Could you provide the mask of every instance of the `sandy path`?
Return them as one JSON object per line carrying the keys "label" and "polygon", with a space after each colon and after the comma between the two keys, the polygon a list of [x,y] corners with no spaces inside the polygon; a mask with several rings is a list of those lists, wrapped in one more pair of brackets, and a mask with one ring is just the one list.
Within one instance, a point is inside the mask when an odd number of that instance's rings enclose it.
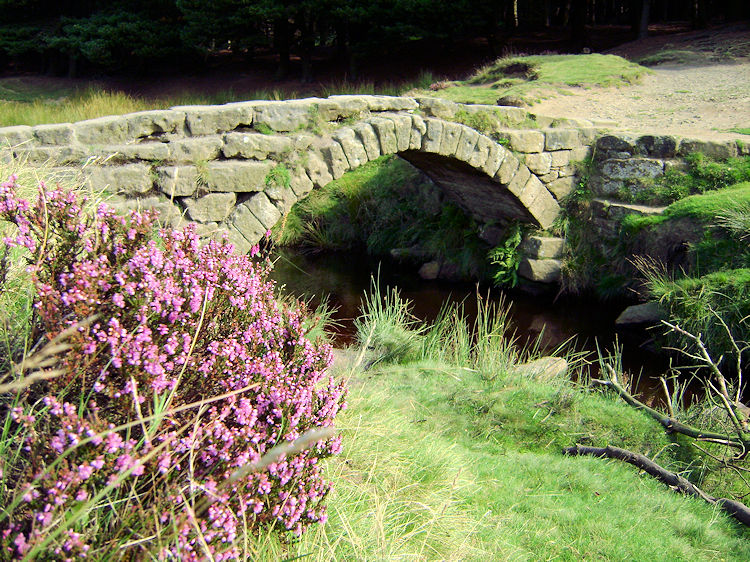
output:
{"label": "sandy path", "polygon": [[725,132],[734,127],[750,128],[750,59],[746,58],[733,63],[696,66],[658,66],[638,84],[619,88],[570,89],[571,95],[559,95],[534,105],[531,110],[536,113],[557,117],[577,117],[615,120],[622,128],[642,132],[659,132],[716,139],[743,138],[750,142],[750,136]]}

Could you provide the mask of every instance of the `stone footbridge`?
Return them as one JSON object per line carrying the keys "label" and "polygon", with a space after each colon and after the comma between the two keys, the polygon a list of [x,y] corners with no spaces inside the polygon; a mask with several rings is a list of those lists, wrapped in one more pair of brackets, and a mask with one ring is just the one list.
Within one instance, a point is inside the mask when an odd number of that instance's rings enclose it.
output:
{"label": "stone footbridge", "polygon": [[549,229],[560,212],[559,200],[570,192],[576,182],[573,162],[582,160],[607,123],[548,119],[518,108],[458,104],[433,98],[370,96],[333,96],[323,99],[242,102],[216,106],[184,106],[95,119],[74,123],[0,128],[0,145],[10,149],[0,152],[0,158],[18,157],[35,166],[47,166],[54,177],[73,176],[110,195],[108,202],[119,209],[158,208],[166,224],[176,226],[188,221],[196,222],[201,233],[226,231],[239,250],[245,252],[288,212],[292,205],[311,191],[382,155],[397,154],[430,176],[450,200],[460,206],[487,231],[512,219]]}

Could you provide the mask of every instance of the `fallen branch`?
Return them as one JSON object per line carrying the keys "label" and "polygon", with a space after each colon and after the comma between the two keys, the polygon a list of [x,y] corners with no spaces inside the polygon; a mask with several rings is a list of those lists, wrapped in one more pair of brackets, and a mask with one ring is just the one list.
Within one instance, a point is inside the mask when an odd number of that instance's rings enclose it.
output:
{"label": "fallen branch", "polygon": [[742,524],[750,527],[750,508],[740,502],[724,498],[716,498],[707,494],[683,477],[667,470],[643,455],[628,450],[610,446],[603,448],[578,445],[563,449],[563,454],[570,456],[581,456],[585,455],[603,458],[610,458],[624,461],[637,467],[679,492],[701,498],[713,505],[717,505]]}
{"label": "fallen branch", "polygon": [[[612,376],[613,380],[591,379],[591,383],[607,387],[614,390],[630,405],[637,409],[645,412],[660,423],[668,432],[676,432],[703,441],[718,443],[739,449],[743,454],[747,452],[746,444],[739,440],[724,434],[701,430],[692,426],[683,423],[669,416],[663,414],[639,401],[635,398],[623,387],[614,380],[616,376]],[[605,365],[609,371],[613,369],[608,365]]]}

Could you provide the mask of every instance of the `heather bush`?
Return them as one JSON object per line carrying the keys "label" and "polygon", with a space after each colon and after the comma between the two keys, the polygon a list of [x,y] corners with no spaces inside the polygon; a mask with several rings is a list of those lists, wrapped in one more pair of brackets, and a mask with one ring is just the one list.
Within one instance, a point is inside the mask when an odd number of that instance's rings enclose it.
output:
{"label": "heather bush", "polygon": [[321,459],[340,451],[339,438],[327,436],[301,452],[291,452],[261,470],[248,470],[274,447],[320,427],[330,427],[344,403],[344,387],[325,373],[332,356],[328,344],[310,341],[301,309],[278,302],[266,277],[270,264],[235,254],[225,240],[201,244],[193,228],[155,233],[155,213],[134,213],[122,218],[102,204],[94,214],[81,213],[82,200],[76,193],[41,186],[34,206],[16,196],[15,177],[0,186],[0,218],[15,224],[19,232],[5,244],[25,248],[34,290],[34,324],[39,343],[65,341],[53,363],[27,361],[14,372],[22,390],[3,395],[0,406],[5,412],[2,451],[18,443],[16,455],[4,454],[0,481],[0,542],[4,556],[63,558],[109,553],[116,548],[128,558],[227,559],[242,557],[244,534],[272,529],[290,537],[327,518],[322,501],[331,486],[323,479]]}

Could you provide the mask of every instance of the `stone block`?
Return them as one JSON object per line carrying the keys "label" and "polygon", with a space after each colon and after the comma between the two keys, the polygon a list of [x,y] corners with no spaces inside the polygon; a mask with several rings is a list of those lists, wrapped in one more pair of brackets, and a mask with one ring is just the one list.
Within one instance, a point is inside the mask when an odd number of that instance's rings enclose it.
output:
{"label": "stone block", "polygon": [[492,177],[496,176],[500,168],[508,156],[511,156],[510,152],[502,146],[490,140],[491,143],[486,162],[482,168],[482,169],[488,176]]}
{"label": "stone block", "polygon": [[707,141],[692,139],[685,139],[680,142],[679,149],[679,155],[685,156],[695,152],[699,152],[716,159],[724,159],[738,156],[738,151],[736,141],[732,140],[728,141]]}
{"label": "stone block", "polygon": [[336,105],[338,109],[338,118],[358,117],[363,116],[369,113],[369,105],[367,101],[363,96],[351,95],[334,95],[328,96],[328,100]]}
{"label": "stone block", "polygon": [[192,166],[169,166],[156,168],[156,185],[159,190],[171,198],[175,197],[190,196],[196,191],[198,183],[198,173],[196,167]]}
{"label": "stone block", "polygon": [[[389,111],[405,111],[418,109],[419,106],[414,98],[399,96],[371,95],[358,96],[366,103],[369,110],[378,112]],[[340,96],[329,96],[333,101],[337,101]]]}
{"label": "stone block", "polygon": [[350,170],[350,166],[341,144],[335,140],[331,140],[320,149],[324,160],[327,164],[334,179],[340,178],[345,172]]}
{"label": "stone block", "polygon": [[409,150],[411,138],[412,124],[412,117],[410,114],[392,113],[387,113],[382,116],[394,122],[394,127],[397,143],[397,148],[399,152]]}
{"label": "stone block", "polygon": [[258,220],[264,227],[264,232],[271,229],[281,217],[281,214],[274,204],[273,205],[265,193],[258,193],[250,198],[244,205]]}
{"label": "stone block", "polygon": [[455,155],[464,126],[460,124],[446,122],[443,127],[443,132],[439,152],[440,155],[452,157]]}
{"label": "stone block", "polygon": [[159,215],[157,224],[167,227],[178,228],[185,224],[185,221],[180,210],[167,198],[160,196],[153,195],[151,196],[122,199],[118,199],[114,198],[107,201],[119,214],[125,214],[131,211],[137,211],[141,212],[149,210],[153,210],[157,211]]}
{"label": "stone block", "polygon": [[561,258],[565,239],[556,237],[549,237],[530,235],[525,237],[519,247],[519,251],[523,253],[528,257],[534,259],[547,259],[552,258],[554,259]]}
{"label": "stone block", "polygon": [[545,145],[545,135],[539,131],[508,131],[500,134],[510,141],[511,148],[515,151],[525,153],[532,153],[543,152]]}
{"label": "stone block", "polygon": [[203,223],[210,222],[220,222],[227,218],[234,208],[236,201],[236,194],[231,192],[229,193],[209,193],[197,199],[189,198],[181,199],[186,209],[188,217],[192,220]]}
{"label": "stone block", "polygon": [[185,113],[181,111],[169,110],[156,110],[152,111],[145,111],[127,114],[122,116],[127,123],[129,137],[135,139],[166,134],[179,134],[183,133],[185,125]]}
{"label": "stone block", "polygon": [[372,126],[366,122],[361,122],[354,125],[352,128],[356,133],[364,148],[368,158],[371,161],[381,156],[380,147],[380,142],[376,133]]}
{"label": "stone block", "polygon": [[288,132],[308,127],[317,120],[325,122],[336,118],[340,107],[335,102],[317,98],[308,98],[301,100],[275,101],[265,102],[254,102],[255,113],[254,120],[255,124],[263,124],[278,132]]}
{"label": "stone block", "polygon": [[422,279],[429,280],[434,280],[438,278],[440,271],[441,267],[441,263],[437,261],[432,261],[424,264],[419,268],[418,274]]}
{"label": "stone block", "polygon": [[559,174],[557,170],[553,170],[546,174],[539,176],[539,178],[543,183],[547,184],[553,181],[559,177]]}
{"label": "stone block", "polygon": [[107,116],[78,122],[73,125],[75,135],[79,142],[85,145],[100,145],[123,144],[132,139],[129,135],[128,122],[122,116]]}
{"label": "stone block", "polygon": [[534,174],[541,175],[549,173],[552,163],[552,158],[550,154],[545,152],[528,154],[526,154],[525,163]]}
{"label": "stone block", "polygon": [[278,185],[269,185],[264,192],[271,202],[279,211],[283,215],[287,214],[295,203],[297,202],[297,198],[293,190],[289,187]]}
{"label": "stone block", "polygon": [[647,177],[652,178],[662,175],[664,170],[664,164],[661,160],[642,158],[632,158],[628,159],[611,159],[604,162],[601,167],[601,173],[608,178],[620,180],[629,179],[635,179]]}
{"label": "stone block", "polygon": [[369,161],[368,155],[361,141],[353,129],[347,127],[337,130],[333,135],[333,139],[338,142],[341,146],[348,162],[349,168],[354,169]]}
{"label": "stone block", "polygon": [[442,141],[443,127],[444,122],[438,119],[424,118],[427,128],[426,132],[423,137],[422,151],[432,153],[439,153],[440,147]]}
{"label": "stone block", "polygon": [[518,271],[519,275],[531,281],[543,283],[556,283],[561,280],[562,264],[560,260],[549,259],[541,260],[537,260],[526,258],[521,261]]}
{"label": "stone block", "polygon": [[537,197],[527,209],[536,220],[541,228],[545,230],[551,228],[561,211],[560,206],[550,192],[546,188],[538,191]]}
{"label": "stone block", "polygon": [[[248,202],[235,206],[235,210],[229,220],[231,224],[246,241],[251,245],[257,244],[268,230],[248,207]],[[250,249],[248,248],[242,253],[245,253]],[[232,239],[230,233],[230,240]],[[271,205],[269,200],[268,204]]]}
{"label": "stone block", "polygon": [[[482,169],[486,166],[492,147],[497,145],[494,142],[484,135],[478,134],[476,143],[467,161],[471,166],[478,169]],[[492,173],[487,175],[493,176],[497,170],[495,169]],[[495,150],[494,154],[495,156],[499,153]],[[499,167],[499,163],[498,161],[497,167]]]}
{"label": "stone block", "polygon": [[658,325],[662,319],[666,319],[666,316],[660,307],[658,302],[648,302],[641,304],[628,306],[615,320],[615,324],[619,326],[628,325]]}
{"label": "stone block", "polygon": [[421,111],[427,116],[445,120],[452,120],[460,107],[457,103],[438,98],[428,97],[417,97],[417,102]]}
{"label": "stone block", "polygon": [[513,178],[520,165],[519,161],[513,154],[507,153],[496,174],[495,177],[501,184],[508,185]]}
{"label": "stone block", "polygon": [[212,135],[233,130],[240,126],[249,126],[253,124],[253,109],[252,104],[245,103],[211,106],[179,106],[171,109],[185,113],[185,119],[188,131],[193,136]]}
{"label": "stone block", "polygon": [[535,175],[530,174],[518,195],[519,201],[528,209],[530,209],[535,201],[539,198],[542,193],[547,191],[546,189],[539,179]]}
{"label": "stone block", "polygon": [[[225,231],[227,235],[227,239],[234,247],[235,254],[247,254],[255,243],[260,240],[260,237],[264,234],[263,232],[251,243],[233,222],[225,226]],[[247,221],[253,221],[258,225],[260,230],[263,230],[256,218],[246,211],[246,215],[242,216],[238,215],[234,217],[242,226],[247,228],[250,236],[252,236],[252,227],[248,226]]]}
{"label": "stone block", "polygon": [[110,146],[97,148],[96,150],[92,151],[92,155],[104,158],[112,157],[115,161],[165,161],[169,159],[170,155],[170,147],[169,143],[155,142],[142,143]]}
{"label": "stone block", "polygon": [[545,131],[546,140],[545,145],[546,150],[550,151],[571,149],[581,146],[581,141],[579,135],[579,131],[574,129],[549,129]]}
{"label": "stone block", "polygon": [[381,117],[374,117],[368,120],[369,124],[372,126],[378,137],[380,146],[380,151],[382,155],[396,153],[398,150],[398,142],[396,136],[395,125],[392,120]]}
{"label": "stone block", "polygon": [[571,193],[575,187],[576,183],[576,178],[573,176],[567,176],[550,181],[547,185],[547,189],[553,194],[555,198],[559,201]]}
{"label": "stone block", "polygon": [[478,132],[468,127],[462,127],[461,134],[455,154],[456,158],[464,162],[469,162],[472,156],[480,135]]}
{"label": "stone block", "polygon": [[293,191],[298,199],[302,198],[308,194],[313,188],[313,182],[301,166],[291,171],[290,187]]}
{"label": "stone block", "polygon": [[644,135],[637,139],[636,144],[638,152],[646,155],[652,158],[674,158],[676,155],[678,142],[675,137],[663,135]]}
{"label": "stone block", "polygon": [[421,116],[415,114],[411,114],[412,124],[410,135],[409,150],[421,150],[423,139],[423,137],[427,130],[427,126],[424,120]]}
{"label": "stone block", "polygon": [[199,176],[208,191],[229,192],[249,192],[262,191],[265,186],[265,179],[273,166],[270,162],[242,161],[221,161],[209,163],[203,172],[199,171]]}
{"label": "stone block", "polygon": [[581,147],[571,150],[570,155],[570,163],[576,162],[580,162],[588,158],[591,154],[591,147]]}
{"label": "stone block", "polygon": [[333,181],[333,177],[327,165],[321,156],[315,152],[309,152],[304,165],[304,169],[315,187],[322,187]]}
{"label": "stone block", "polygon": [[149,166],[142,164],[127,164],[125,165],[100,167],[92,166],[87,167],[84,172],[87,182],[94,191],[101,191],[105,190],[115,193],[127,195],[134,195],[146,193],[152,189],[154,183]]}
{"label": "stone block", "polygon": [[6,127],[0,128],[0,147],[14,147],[20,145],[28,146],[34,143],[35,136],[32,127],[24,125],[20,125],[18,126]]}
{"label": "stone block", "polygon": [[520,164],[516,172],[511,180],[507,185],[507,189],[518,198],[520,198],[528,181],[531,176],[531,174],[527,166]]}
{"label": "stone block", "polygon": [[293,149],[294,141],[291,137],[245,132],[241,133],[237,132],[232,132],[224,134],[222,152],[225,158],[239,158],[263,160],[269,158],[279,159],[290,153]]}
{"label": "stone block", "polygon": [[571,160],[571,150],[557,150],[559,151],[548,152],[551,159],[551,167],[561,167],[569,164]]}
{"label": "stone block", "polygon": [[69,145],[75,141],[74,129],[71,123],[40,125],[33,127],[34,135],[41,145]]}
{"label": "stone block", "polygon": [[222,139],[216,135],[208,136],[175,140],[168,143],[169,149],[169,160],[176,162],[189,162],[193,163],[204,162],[218,158],[221,153],[223,144]]}
{"label": "stone block", "polygon": [[638,154],[637,144],[635,135],[629,134],[608,134],[602,136],[597,140],[596,147],[599,152],[607,151],[624,152],[631,155]]}
{"label": "stone block", "polygon": [[[55,147],[50,146],[42,147],[38,147],[31,145],[21,145],[21,148],[14,151],[21,159],[25,159],[28,164],[35,165],[62,166],[60,165],[81,165],[91,156],[91,152],[83,147],[78,145]],[[22,148],[28,146],[30,148]]]}

